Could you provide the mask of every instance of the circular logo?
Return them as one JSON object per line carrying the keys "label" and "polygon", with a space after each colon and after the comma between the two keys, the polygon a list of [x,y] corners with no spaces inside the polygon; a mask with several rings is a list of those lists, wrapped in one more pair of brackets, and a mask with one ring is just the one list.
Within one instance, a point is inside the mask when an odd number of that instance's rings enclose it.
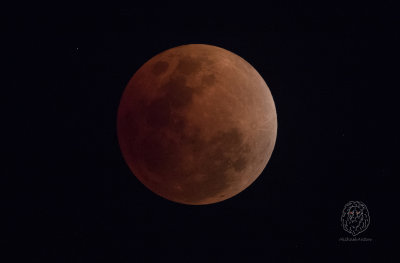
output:
{"label": "circular logo", "polygon": [[347,232],[355,236],[366,230],[369,226],[370,220],[368,209],[364,203],[359,201],[349,201],[344,207],[342,212],[341,221],[343,229]]}

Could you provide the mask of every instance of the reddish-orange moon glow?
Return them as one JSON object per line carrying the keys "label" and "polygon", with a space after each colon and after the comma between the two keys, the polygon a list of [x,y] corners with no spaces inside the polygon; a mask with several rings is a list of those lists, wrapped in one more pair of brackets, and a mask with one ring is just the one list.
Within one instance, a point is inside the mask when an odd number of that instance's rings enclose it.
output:
{"label": "reddish-orange moon glow", "polygon": [[268,163],[275,145],[277,130],[277,118],[275,106],[270,90],[261,76],[250,64],[236,54],[219,47],[201,44],[190,44],[176,47],[165,51],[155,56],[145,63],[133,76],[123,92],[118,111],[117,122],[117,133],[122,154],[131,171],[145,186],[158,195],[175,202],[194,205],[215,203],[232,197],[245,189],[256,180]]}

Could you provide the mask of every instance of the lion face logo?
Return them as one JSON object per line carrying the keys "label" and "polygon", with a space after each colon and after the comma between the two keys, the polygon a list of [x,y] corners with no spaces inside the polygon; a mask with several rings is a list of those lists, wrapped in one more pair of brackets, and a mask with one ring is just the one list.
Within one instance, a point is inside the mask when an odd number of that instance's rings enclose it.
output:
{"label": "lion face logo", "polygon": [[365,204],[359,201],[349,201],[344,207],[342,212],[341,221],[343,229],[347,232],[355,236],[364,231],[368,228],[370,222],[369,213],[367,208]]}

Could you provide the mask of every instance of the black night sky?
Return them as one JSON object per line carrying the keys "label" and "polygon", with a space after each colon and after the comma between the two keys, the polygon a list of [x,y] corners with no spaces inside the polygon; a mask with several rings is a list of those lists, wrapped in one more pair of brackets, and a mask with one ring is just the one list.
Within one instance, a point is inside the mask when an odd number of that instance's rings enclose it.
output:
{"label": "black night sky", "polygon": [[[365,262],[395,262],[383,259],[394,247],[393,227],[399,222],[395,218],[395,192],[399,190],[394,178],[398,162],[398,138],[395,92],[398,88],[398,43],[397,16],[390,5],[357,7],[353,9],[345,6],[311,8],[298,4],[230,10],[204,10],[195,6],[185,9],[96,8],[90,11],[60,12],[43,10],[35,15],[27,8],[7,17],[7,31],[3,33],[3,59],[7,69],[3,85],[3,154],[6,158],[1,174],[1,214],[3,220],[0,237],[3,262],[173,262],[312,262],[334,262],[360,258]],[[122,158],[116,135],[116,115],[121,95],[129,79],[140,66],[157,53],[176,46],[190,43],[201,43],[219,46],[238,54],[255,67],[268,84],[275,101],[278,117],[278,136],[274,152],[264,172],[249,188],[233,198],[213,205],[191,206],[174,203],[152,193],[135,178]],[[373,239],[367,242],[343,242],[338,239],[352,236],[343,230],[340,220],[343,205],[352,200],[365,202],[371,217],[370,227],[356,237]]]}

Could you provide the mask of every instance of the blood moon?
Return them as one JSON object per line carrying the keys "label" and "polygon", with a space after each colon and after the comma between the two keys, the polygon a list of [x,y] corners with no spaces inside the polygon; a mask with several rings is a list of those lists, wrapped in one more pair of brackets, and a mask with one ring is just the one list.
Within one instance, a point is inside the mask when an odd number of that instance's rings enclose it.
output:
{"label": "blood moon", "polygon": [[165,51],[155,56],[148,61],[134,74],[123,93],[118,110],[117,123],[117,131],[119,143],[124,159],[135,176],[153,192],[165,198],[179,203],[200,205],[214,203],[230,198],[245,189],[260,175],[270,158],[275,144],[277,131],[277,117],[274,102],[270,91],[263,79],[253,67],[238,55],[219,47],[202,44],[191,44],[176,47]]}

